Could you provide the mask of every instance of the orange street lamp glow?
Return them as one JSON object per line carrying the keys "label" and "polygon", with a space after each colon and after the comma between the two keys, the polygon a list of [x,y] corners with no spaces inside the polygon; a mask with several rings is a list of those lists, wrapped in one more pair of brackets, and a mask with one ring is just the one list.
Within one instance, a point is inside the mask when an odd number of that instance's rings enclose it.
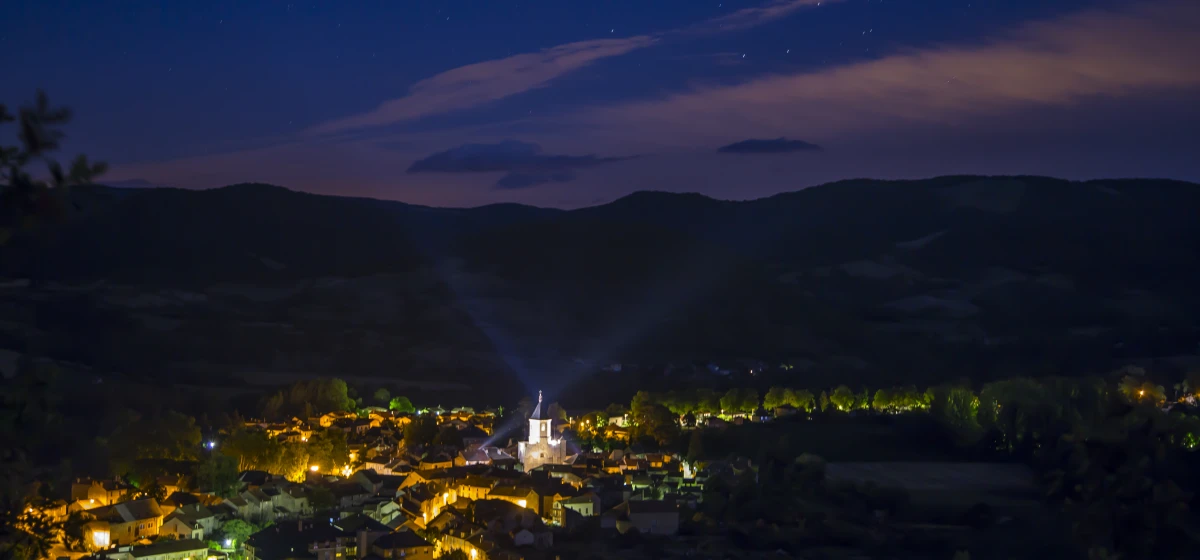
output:
{"label": "orange street lamp glow", "polygon": [[310,466],[310,471],[314,472],[318,472],[319,470],[319,466],[317,465],[314,465]]}

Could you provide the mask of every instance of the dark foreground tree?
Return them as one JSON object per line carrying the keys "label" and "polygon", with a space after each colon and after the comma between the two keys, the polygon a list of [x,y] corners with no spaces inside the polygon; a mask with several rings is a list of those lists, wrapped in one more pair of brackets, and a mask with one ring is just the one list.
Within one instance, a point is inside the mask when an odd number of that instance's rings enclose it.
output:
{"label": "dark foreground tree", "polygon": [[[85,156],[77,156],[66,169],[52,157],[65,135],[60,128],[69,121],[71,114],[67,108],[52,108],[45,92],[39,92],[34,104],[21,107],[15,115],[0,103],[0,125],[17,122],[17,145],[0,144],[0,245],[4,245],[20,232],[30,230],[64,216],[68,207],[68,187],[90,183],[107,168],[104,164],[89,162]],[[52,394],[46,381],[27,372],[16,379],[6,380],[0,405],[0,560],[30,560],[46,557],[53,539],[62,526],[33,508],[33,491],[48,469],[31,459],[31,451],[46,438],[40,437],[52,427]],[[46,175],[46,179],[36,178],[34,173]]]}
{"label": "dark foreground tree", "polygon": [[[27,230],[64,215],[69,205],[67,196],[69,187],[90,183],[108,167],[103,163],[91,162],[83,155],[76,156],[68,167],[64,167],[50,155],[58,150],[65,135],[60,127],[70,121],[71,113],[69,109],[52,107],[45,92],[38,92],[35,103],[21,107],[14,116],[5,105],[0,104],[0,125],[16,121],[18,130],[18,145],[0,145],[0,244],[4,244],[13,236],[23,230]],[[45,174],[46,179],[36,178],[35,174]]]}
{"label": "dark foreground tree", "polygon": [[238,460],[223,453],[213,453],[198,465],[196,471],[196,477],[202,490],[211,492],[222,498],[228,498],[235,494],[239,486]]}

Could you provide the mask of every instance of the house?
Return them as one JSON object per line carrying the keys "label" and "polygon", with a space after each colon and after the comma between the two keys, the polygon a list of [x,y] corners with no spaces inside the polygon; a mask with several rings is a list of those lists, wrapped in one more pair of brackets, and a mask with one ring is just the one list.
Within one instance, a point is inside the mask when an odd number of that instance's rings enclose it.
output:
{"label": "house", "polygon": [[490,437],[488,433],[479,427],[473,425],[469,425],[459,430],[465,448],[469,450],[477,449],[484,445]]}
{"label": "house", "polygon": [[359,435],[365,435],[371,428],[380,426],[378,422],[373,423],[372,419],[356,419],[352,421],[351,428],[352,433]]}
{"label": "house", "polygon": [[268,483],[273,480],[273,475],[265,471],[257,470],[242,471],[239,475],[239,480],[243,488],[247,488],[251,489],[260,487]]}
{"label": "house", "polygon": [[789,404],[784,404],[780,406],[775,408],[773,412],[775,417],[779,418],[791,416],[797,414],[798,410],[797,408]]}
{"label": "house", "polygon": [[667,467],[672,462],[672,456],[668,454],[658,453],[648,453],[643,456],[643,458],[647,463],[649,468],[656,469]]}
{"label": "house", "polygon": [[473,524],[467,524],[459,527],[449,528],[442,532],[442,537],[436,545],[437,555],[440,557],[455,551],[460,551],[467,555],[471,560],[490,560],[497,547],[493,540],[486,535],[483,528]]}
{"label": "house", "polygon": [[336,505],[343,509],[361,505],[374,495],[362,487],[362,485],[353,481],[343,481],[332,486],[330,489],[334,496]]}
{"label": "house", "polygon": [[461,476],[464,473],[445,469],[432,469],[428,470],[416,470],[411,472],[399,487],[401,489],[405,489],[412,486],[423,484],[444,484],[448,483],[457,476]]}
{"label": "house", "polygon": [[345,411],[337,411],[324,414],[319,418],[318,422],[321,427],[326,428],[330,427],[339,420],[353,419],[357,417],[354,413]]}
{"label": "house", "polygon": [[381,475],[388,475],[392,474],[389,465],[392,459],[381,454],[376,454],[375,456],[366,460],[363,465],[363,469],[372,471]]}
{"label": "house", "polygon": [[712,416],[707,419],[705,423],[708,428],[721,428],[719,429],[727,428],[730,424],[725,420],[716,416]]}
{"label": "house", "polygon": [[311,560],[315,558],[319,560],[341,560],[347,557],[349,550],[356,550],[357,544],[356,535],[349,534],[329,523],[321,522],[298,521],[294,523],[278,524],[253,534],[244,545],[245,555],[248,560]]}
{"label": "house", "polygon": [[120,501],[128,493],[135,490],[132,486],[119,480],[95,480],[86,478],[75,480],[72,485],[71,494],[72,501],[79,501],[102,506],[112,505]]}
{"label": "house", "polygon": [[310,516],[314,513],[310,504],[308,492],[301,486],[289,486],[285,487],[264,488],[263,492],[270,496],[275,518],[292,519]]}
{"label": "house", "polygon": [[549,530],[543,529],[536,532],[530,529],[521,528],[508,533],[515,547],[532,547],[543,550],[549,548],[553,545],[553,535]]}
{"label": "house", "polygon": [[623,414],[619,416],[610,416],[608,420],[608,425],[623,428],[628,426],[631,424],[630,419],[628,414]]}
{"label": "house", "polygon": [[423,470],[448,469],[454,466],[454,457],[446,453],[431,453],[421,458],[417,468]]}
{"label": "house", "polygon": [[346,545],[348,555],[352,557],[359,556],[358,551],[369,551],[371,544],[381,537],[392,532],[391,528],[361,514],[352,514],[333,523],[333,527],[342,533],[342,538]]}
{"label": "house", "polygon": [[146,498],[88,510],[87,514],[95,520],[87,524],[85,539],[98,547],[106,547],[110,544],[124,545],[131,544],[143,538],[157,536],[163,521],[163,512],[154,498]]}
{"label": "house", "polygon": [[204,539],[210,537],[217,527],[217,522],[215,514],[205,506],[196,503],[179,507],[164,517],[164,522],[160,529],[160,534],[172,534],[180,538],[187,538]]}
{"label": "house", "polygon": [[538,494],[531,489],[512,486],[494,486],[487,495],[486,499],[491,500],[500,500],[512,503],[520,507],[534,510],[536,512],[538,508],[539,498]]}
{"label": "house", "polygon": [[370,548],[372,553],[386,560],[432,560],[434,556],[434,545],[412,531],[399,531],[382,536],[375,540]]}
{"label": "house", "polygon": [[373,470],[367,469],[357,471],[350,480],[358,483],[366,490],[372,494],[376,493],[382,488],[384,479],[382,475]]}
{"label": "house", "polygon": [[449,501],[449,492],[438,494],[431,485],[423,484],[416,486],[410,487],[405,491],[400,503],[401,509],[422,529],[429,520],[436,518]]}
{"label": "house", "polygon": [[486,452],[477,448],[475,449],[466,449],[459,452],[454,459],[454,466],[486,465],[490,463],[490,458]]}
{"label": "house", "polygon": [[518,546],[534,546],[538,548],[547,548],[553,544],[553,537],[539,516],[525,508],[517,507],[510,503],[496,500],[486,500],[472,503],[470,510],[474,523],[485,528],[490,535],[504,535]]}
{"label": "house", "polygon": [[232,507],[236,510],[237,517],[247,520],[258,522],[262,521],[273,520],[275,516],[272,498],[258,488],[243,491],[237,495],[227,499],[223,503]]}
{"label": "house", "polygon": [[385,498],[375,498],[363,504],[361,513],[366,516],[379,522],[385,524],[389,524],[395,519],[403,515],[400,504],[394,500]]}
{"label": "house", "polygon": [[575,496],[579,493],[574,487],[563,483],[555,479],[550,479],[541,482],[535,485],[534,490],[537,496],[536,507],[530,508],[535,510],[540,515],[544,517],[550,518],[554,503],[563,499]]}
{"label": "house", "polygon": [[168,519],[163,523],[159,530],[159,534],[163,536],[169,535],[179,539],[204,539],[203,529],[201,529],[177,517]]}
{"label": "house", "polygon": [[626,502],[601,515],[601,528],[615,528],[622,534],[635,529],[643,534],[664,535],[672,535],[677,533],[679,525],[679,511],[677,505],[673,502],[653,500],[636,500]]}
{"label": "house", "polygon": [[210,551],[207,545],[203,540],[192,538],[173,540],[162,540],[146,546],[134,546],[129,552],[133,560],[203,560],[207,558]]}
{"label": "house", "polygon": [[589,517],[598,516],[600,512],[600,500],[598,496],[590,492],[579,496],[571,497],[560,500],[554,504],[558,507],[574,511],[585,517]]}
{"label": "house", "polygon": [[185,492],[173,492],[169,496],[160,502],[160,507],[174,509],[182,507],[186,505],[201,504],[200,500],[196,495]]}
{"label": "house", "polygon": [[473,500],[479,500],[486,499],[491,490],[499,481],[494,478],[476,475],[470,475],[458,482],[457,489],[457,493],[459,497],[466,498]]}

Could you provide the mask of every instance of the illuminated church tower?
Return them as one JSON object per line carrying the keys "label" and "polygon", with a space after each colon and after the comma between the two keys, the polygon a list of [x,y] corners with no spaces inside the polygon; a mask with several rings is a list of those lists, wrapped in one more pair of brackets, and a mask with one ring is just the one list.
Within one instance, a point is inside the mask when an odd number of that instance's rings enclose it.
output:
{"label": "illuminated church tower", "polygon": [[526,472],[530,471],[544,464],[565,464],[566,458],[565,442],[560,439],[555,438],[552,429],[552,419],[545,417],[542,410],[542,395],[539,390],[538,402],[529,419],[529,432],[528,441],[518,443],[518,458]]}

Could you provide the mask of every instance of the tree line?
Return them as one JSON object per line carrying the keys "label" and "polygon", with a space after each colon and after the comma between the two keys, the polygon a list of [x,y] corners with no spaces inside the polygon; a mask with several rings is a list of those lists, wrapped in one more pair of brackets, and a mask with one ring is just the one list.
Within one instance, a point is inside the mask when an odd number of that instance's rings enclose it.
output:
{"label": "tree line", "polygon": [[[986,383],[976,389],[967,384],[940,385],[921,390],[912,385],[855,390],[846,385],[818,391],[776,386],[770,387],[761,397],[755,388],[731,388],[723,393],[705,388],[693,388],[657,393],[638,391],[630,402],[631,434],[634,439],[648,437],[665,444],[677,435],[677,427],[694,427],[699,417],[749,415],[757,412],[772,415],[789,407],[807,414],[866,413],[887,414],[930,413],[964,442],[976,442],[987,433],[995,433],[1001,439],[996,444],[1012,450],[1034,441],[1050,419],[1084,426],[1098,414],[1109,397],[1116,396],[1131,404],[1163,407],[1172,401],[1178,409],[1168,417],[1178,432],[1174,442],[1191,449],[1200,444],[1200,417],[1188,411],[1199,395],[1194,377],[1177,382],[1171,391],[1151,380],[1142,368],[1128,367],[1107,378],[1015,378]],[[597,411],[587,414],[584,418],[607,419],[609,413]]]}
{"label": "tree line", "polygon": [[[830,390],[828,407],[810,410],[816,416],[861,412],[871,415],[890,412],[927,415],[942,427],[941,436],[965,457],[986,460],[1018,461],[1028,464],[1038,476],[1048,501],[1062,510],[1070,525],[1070,536],[1085,558],[1190,558],[1200,544],[1198,528],[1190,513],[1197,505],[1198,485],[1194,472],[1200,465],[1200,454],[1196,453],[1200,431],[1193,380],[1183,380],[1167,389],[1137,368],[1127,368],[1111,376],[1092,378],[1015,378],[986,383],[976,389],[965,385],[936,386],[921,392],[899,387],[885,391],[882,398],[860,399],[867,391]],[[795,455],[796,443],[783,435],[778,442],[763,437],[757,456],[752,456],[755,472],[737,482],[745,487],[732,492],[719,481],[706,491],[704,507],[710,515],[744,523],[786,523],[775,518],[800,506],[788,489],[773,485],[779,473],[788,473],[782,483],[793,485],[807,473]],[[707,460],[702,434],[723,434],[737,440],[737,433],[695,430],[688,459]],[[794,486],[794,492],[811,492],[806,483]]]}

